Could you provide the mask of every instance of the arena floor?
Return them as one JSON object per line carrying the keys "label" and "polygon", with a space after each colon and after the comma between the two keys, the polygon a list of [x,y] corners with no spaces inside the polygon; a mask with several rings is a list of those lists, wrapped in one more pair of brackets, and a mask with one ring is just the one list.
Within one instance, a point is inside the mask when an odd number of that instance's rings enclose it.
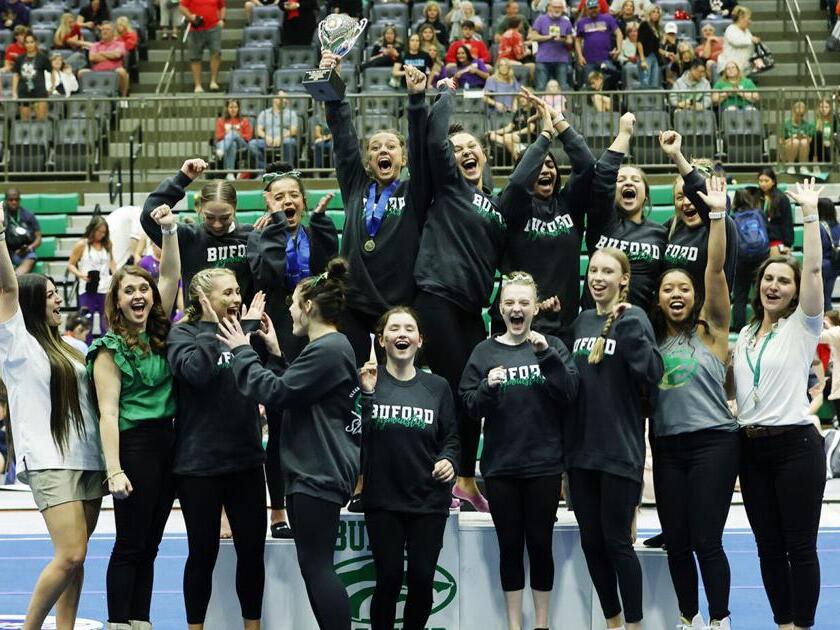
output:
{"label": "arena floor", "polygon": [[[30,495],[26,492],[0,491],[0,628],[17,628],[11,621],[15,615],[23,615],[31,591],[40,569],[51,558],[52,548],[42,518],[32,507]],[[728,520],[724,541],[732,568],[732,620],[735,630],[767,630],[774,627],[761,582],[754,541],[742,506],[737,504],[737,495]],[[186,626],[181,589],[181,578],[187,550],[186,537],[180,511],[173,510],[157,561],[152,613],[152,621],[157,630],[174,630]],[[822,572],[822,589],[815,630],[840,630],[840,501],[840,479],[829,482],[828,494],[835,502],[824,504],[819,543]],[[102,621],[106,616],[104,576],[113,539],[114,525],[112,512],[108,509],[110,499],[106,499],[106,505],[91,543],[86,564],[86,579],[80,607],[80,618]],[[639,522],[640,537],[648,536],[658,531],[658,520],[654,508],[643,508]],[[485,520],[489,523],[489,516],[463,512],[461,518],[472,522]],[[701,609],[705,611],[705,602],[701,600]],[[499,630],[505,626],[500,619]]]}

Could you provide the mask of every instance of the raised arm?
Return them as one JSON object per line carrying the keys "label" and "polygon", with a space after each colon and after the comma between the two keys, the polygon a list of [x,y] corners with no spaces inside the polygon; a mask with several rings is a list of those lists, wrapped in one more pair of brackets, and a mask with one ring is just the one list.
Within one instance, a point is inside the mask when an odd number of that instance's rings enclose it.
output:
{"label": "raised arm", "polygon": [[2,232],[0,232],[0,323],[6,322],[14,316],[18,308],[18,285],[17,276],[7,247],[5,241],[6,237],[5,228],[5,212],[4,203],[0,200],[0,228],[2,228]]}
{"label": "raised arm", "polygon": [[163,246],[161,251],[160,274],[158,284],[162,305],[165,313],[172,313],[178,291],[181,272],[181,262],[178,244],[177,223],[176,217],[169,206],[163,205],[152,211],[151,217],[161,229]]}
{"label": "raised arm", "polygon": [[432,107],[428,122],[427,140],[428,144],[428,156],[431,178],[436,190],[444,184],[457,182],[460,177],[452,146],[448,136],[448,131],[451,117],[455,107],[455,89],[453,79],[443,79],[438,82],[439,97]]}
{"label": "raised arm", "polygon": [[328,262],[338,255],[338,233],[334,222],[326,213],[326,208],[332,196],[331,192],[321,199],[311,215],[309,227],[312,247],[310,253],[310,270],[313,275],[323,273],[326,269]]}
{"label": "raised arm", "polygon": [[796,190],[787,192],[788,196],[802,207],[803,215],[803,229],[804,233],[802,274],[799,295],[799,304],[806,316],[814,316],[822,313],[824,304],[822,274],[822,251],[817,204],[823,188],[816,189],[814,179],[810,178],[801,183],[796,182]]}
{"label": "raised arm", "polygon": [[[184,162],[178,173],[173,177],[162,182],[154,192],[150,194],[145,203],[140,218],[141,225],[145,233],[158,247],[162,247],[162,239],[161,228],[151,216],[153,211],[164,204],[172,208],[185,196],[185,190],[207,167],[207,163],[201,159],[189,159]],[[177,228],[183,235],[190,230],[182,225]]]}
{"label": "raised arm", "polygon": [[663,151],[676,166],[684,181],[684,193],[690,200],[699,213],[704,223],[709,227],[709,207],[700,193],[706,193],[706,183],[703,177],[690,163],[685,157],[681,150],[682,136],[674,130],[662,131],[659,137],[660,145]]}
{"label": "raised arm", "polygon": [[707,261],[704,273],[705,299],[701,318],[708,322],[722,338],[723,342],[727,343],[730,320],[730,303],[729,290],[725,272],[725,264],[727,255],[726,210],[727,200],[725,179],[714,177],[709,181],[708,192],[699,192],[706,206],[710,209],[712,214],[707,247]]}
{"label": "raised arm", "polygon": [[404,66],[406,82],[409,95],[408,116],[409,129],[408,138],[408,166],[410,174],[409,194],[412,200],[412,206],[418,226],[422,229],[427,216],[428,208],[432,204],[433,192],[428,154],[427,131],[429,111],[425,92],[427,87],[428,77],[420,70],[412,66]]}

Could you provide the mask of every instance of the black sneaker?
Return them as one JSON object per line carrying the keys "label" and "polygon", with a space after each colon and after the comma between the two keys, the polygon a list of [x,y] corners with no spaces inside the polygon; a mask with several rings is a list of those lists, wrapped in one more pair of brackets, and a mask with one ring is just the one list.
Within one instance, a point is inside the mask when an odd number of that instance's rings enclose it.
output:
{"label": "black sneaker", "polygon": [[353,496],[347,506],[347,510],[352,513],[360,513],[364,512],[364,507],[361,494],[353,495]]}
{"label": "black sneaker", "polygon": [[643,541],[643,545],[649,548],[665,548],[664,541],[664,535],[661,533],[654,536]]}
{"label": "black sneaker", "polygon": [[270,526],[271,536],[275,539],[293,539],[293,534],[291,529],[287,522],[281,521],[282,522],[275,523]]}

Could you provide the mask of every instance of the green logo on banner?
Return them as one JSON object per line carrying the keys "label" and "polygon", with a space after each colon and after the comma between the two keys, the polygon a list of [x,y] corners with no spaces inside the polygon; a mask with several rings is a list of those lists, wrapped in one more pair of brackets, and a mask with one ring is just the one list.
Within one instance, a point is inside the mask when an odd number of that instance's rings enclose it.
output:
{"label": "green logo on banner", "polygon": [[[369,614],[370,602],[373,595],[376,583],[375,568],[372,554],[340,562],[335,565],[336,572],[346,588],[350,601],[352,622],[370,624]],[[457,592],[457,586],[455,578],[441,566],[437,566],[433,583],[433,604],[431,615],[441,611],[453,601]],[[407,588],[404,581],[397,603],[404,602],[407,596]],[[402,621],[401,614],[398,609],[397,623]]]}

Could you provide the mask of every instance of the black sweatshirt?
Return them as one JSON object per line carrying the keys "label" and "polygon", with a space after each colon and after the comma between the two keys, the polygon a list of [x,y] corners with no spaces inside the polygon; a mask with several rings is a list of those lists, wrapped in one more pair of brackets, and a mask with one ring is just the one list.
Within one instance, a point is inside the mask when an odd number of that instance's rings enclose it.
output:
{"label": "black sweatshirt", "polygon": [[[550,148],[550,142],[542,133],[526,150],[517,169],[511,176],[501,195],[502,213],[511,214],[514,208],[529,207],[529,218],[523,230],[508,233],[501,265],[502,274],[518,270],[529,272],[533,276],[542,300],[557,295],[562,305],[561,312],[541,314],[534,322],[533,329],[543,333],[562,336],[577,316],[580,301],[579,258],[584,228],[585,208],[589,207],[588,203],[595,160],[583,137],[571,127],[559,135],[572,166],[570,177],[547,201],[533,195],[533,189]],[[497,322],[501,321],[498,307],[499,299],[498,294],[490,314]]]}
{"label": "black sweatshirt", "polygon": [[577,414],[573,421],[567,423],[566,442],[567,467],[601,471],[641,482],[645,457],[644,428],[645,415],[642,408],[642,393],[654,394],[664,371],[663,361],[656,343],[652,327],[646,315],[638,308],[632,307],[615,320],[608,335],[603,360],[598,364],[588,364],[588,357],[595,341],[599,337],[607,316],[599,316],[594,309],[583,311],[574,324],[573,358],[580,374],[580,387],[577,399]]}
{"label": "black sweatshirt", "polygon": [[282,409],[284,413],[280,439],[280,455],[287,495],[299,493],[342,505],[350,499],[359,471],[359,442],[361,431],[361,418],[358,406],[359,391],[355,355],[346,337],[340,333],[329,333],[309,343],[295,360],[279,376],[261,366],[257,353],[247,345],[234,349],[233,371],[238,388],[247,395],[255,398],[272,410]]}
{"label": "black sweatshirt", "polygon": [[[501,208],[498,200],[486,183],[483,191],[465,179],[459,170],[448,134],[450,119],[455,107],[455,93],[443,87],[441,95],[433,106],[428,121],[428,153],[435,196],[423,234],[414,273],[418,289],[449,300],[468,312],[477,312],[488,305],[496,269],[499,265],[507,229],[519,230],[527,219],[528,208]],[[506,210],[516,214],[505,214]]]}
{"label": "black sweatshirt", "polygon": [[[531,477],[561,474],[563,467],[563,418],[575,410],[568,404],[574,401],[578,388],[578,371],[568,350],[559,338],[546,336],[550,348],[536,354],[528,341],[516,346],[506,345],[491,337],[475,347],[462,376],[459,390],[462,401],[469,414],[478,422],[484,416],[484,446],[481,462],[481,471],[484,478],[496,476]],[[488,385],[487,374],[498,365],[507,370],[507,380],[493,389]]]}
{"label": "black sweatshirt", "polygon": [[455,408],[451,390],[444,378],[418,370],[415,377],[407,381],[397,380],[387,372],[384,366],[380,366],[375,391],[372,395],[362,394],[361,401],[363,428],[363,466],[364,478],[363,499],[365,510],[383,510],[411,513],[432,513],[449,514],[452,483],[443,483],[432,478],[432,472],[437,461],[447,458],[457,470],[460,447],[455,418]]}
{"label": "black sweatshirt", "polygon": [[769,207],[766,212],[768,221],[768,235],[770,242],[779,241],[789,248],[793,246],[794,240],[793,211],[789,199],[780,191],[777,188],[773,196],[778,198],[778,215],[774,218],[770,218]]}
{"label": "black sweatshirt", "polygon": [[363,246],[369,239],[365,217],[365,206],[372,181],[366,169],[367,160],[363,159],[349,104],[345,101],[326,102],[327,121],[333,140],[337,178],[344,202],[345,222],[340,253],[349,260],[347,307],[376,317],[395,305],[413,303],[415,288],[412,272],[420,241],[420,235],[431,198],[431,187],[429,183],[425,141],[428,110],[424,94],[410,95],[408,111],[409,130],[408,145],[408,164],[411,180],[402,182],[391,197],[374,241],[376,246],[373,252],[364,251]]}
{"label": "black sweatshirt", "polygon": [[[167,356],[175,380],[177,405],[175,458],[173,470],[175,474],[202,476],[219,475],[261,466],[266,456],[262,444],[261,422],[257,399],[244,393],[237,385],[231,367],[232,353],[216,338],[218,323],[197,321],[173,326],[167,338]],[[246,332],[253,332],[260,326],[257,320],[244,320],[242,324]],[[268,365],[273,369],[279,369],[280,365],[276,359],[269,359]]]}
{"label": "black sweatshirt", "polygon": [[[587,248],[591,257],[596,250],[609,247],[623,250],[630,260],[631,270],[629,301],[647,311],[652,303],[658,279],[663,269],[668,230],[660,224],[644,219],[639,224],[624,218],[615,203],[615,193],[617,176],[624,154],[607,149],[596,164],[592,195],[592,203],[586,235]],[[590,308],[594,305],[587,287],[583,299],[583,308]]]}
{"label": "black sweatshirt", "polygon": [[[244,302],[248,303],[253,296],[253,283],[246,254],[248,235],[253,229],[253,225],[245,225],[235,222],[233,230],[220,237],[214,236],[201,225],[179,223],[177,229],[184,292],[187,294],[191,280],[196,273],[207,268],[223,267],[234,271]],[[160,227],[151,217],[152,211],[161,204],[166,204],[173,208],[185,195],[185,190],[193,181],[180,171],[174,177],[164,180],[152,194],[147,198],[140,218],[141,224],[147,236],[158,246],[162,246],[162,236]]]}

